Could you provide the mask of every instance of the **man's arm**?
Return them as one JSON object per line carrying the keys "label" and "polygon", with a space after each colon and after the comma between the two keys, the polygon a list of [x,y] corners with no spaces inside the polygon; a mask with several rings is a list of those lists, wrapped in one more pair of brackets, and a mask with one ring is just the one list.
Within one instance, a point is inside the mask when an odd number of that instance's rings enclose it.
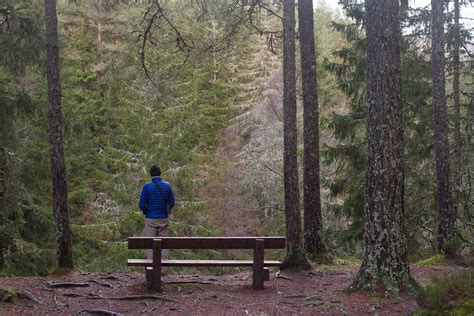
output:
{"label": "man's arm", "polygon": [[147,210],[146,203],[147,198],[147,194],[146,185],[144,185],[141,192],[140,197],[139,206],[143,213],[146,214]]}
{"label": "man's arm", "polygon": [[169,201],[170,209],[174,207],[175,204],[175,200],[172,188],[170,185],[169,197]]}

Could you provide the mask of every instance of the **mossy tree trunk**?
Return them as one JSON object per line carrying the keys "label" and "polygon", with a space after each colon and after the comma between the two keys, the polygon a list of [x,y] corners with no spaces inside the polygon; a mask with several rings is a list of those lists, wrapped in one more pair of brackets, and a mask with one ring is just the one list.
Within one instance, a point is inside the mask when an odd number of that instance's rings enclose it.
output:
{"label": "mossy tree trunk", "polygon": [[404,206],[404,169],[403,154],[404,150],[403,131],[403,109],[401,87],[400,41],[401,37],[398,0],[366,0],[367,42],[368,106],[368,164],[366,196],[363,263],[349,290],[382,288],[396,295],[401,288],[414,286],[414,282],[410,275],[407,253]]}
{"label": "mossy tree trunk", "polygon": [[456,216],[454,208],[452,196],[449,157],[448,134],[447,114],[445,92],[445,72],[444,67],[445,63],[444,36],[444,1],[440,0],[431,0],[432,10],[432,93],[433,115],[434,144],[436,168],[437,198],[438,225],[437,238],[437,242],[438,252],[442,252],[446,242],[451,239],[454,233],[454,227]]}
{"label": "mossy tree trunk", "polygon": [[295,0],[285,0],[283,12],[283,68],[284,98],[283,102],[284,122],[284,180],[285,202],[286,227],[287,241],[287,255],[284,261],[284,267],[300,269],[309,267],[309,263],[305,255],[303,243],[301,219],[299,207],[298,171],[297,162],[297,138],[296,115],[296,91],[295,38]]}
{"label": "mossy tree trunk", "polygon": [[59,267],[68,268],[73,268],[71,240],[67,199],[68,197],[65,162],[64,157],[63,128],[61,106],[61,95],[60,72],[56,9],[56,0],[45,0],[46,49],[47,83],[48,81],[48,136],[50,148],[50,153],[53,189],[53,209],[56,228],[56,235],[58,250],[58,263]]}
{"label": "mossy tree trunk", "polygon": [[301,72],[302,81],[304,134],[304,163],[303,167],[304,209],[304,243],[306,252],[314,256],[323,255],[326,251],[321,238],[320,234],[322,227],[321,200],[320,195],[320,172],[319,139],[319,110],[317,84],[316,69],[316,57],[314,33],[313,8],[313,0],[300,0],[298,3],[298,15],[300,38]]}

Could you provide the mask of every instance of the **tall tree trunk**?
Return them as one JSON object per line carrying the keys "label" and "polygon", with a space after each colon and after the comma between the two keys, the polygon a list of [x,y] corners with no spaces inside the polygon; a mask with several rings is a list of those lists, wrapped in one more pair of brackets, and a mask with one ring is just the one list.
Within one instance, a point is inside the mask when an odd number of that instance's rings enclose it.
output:
{"label": "tall tree trunk", "polygon": [[460,15],[460,9],[459,0],[454,0],[454,25],[455,29],[453,43],[453,96],[454,104],[453,102],[454,116],[454,145],[453,170],[454,198],[454,210],[458,209],[458,206],[460,197],[461,181],[462,159],[462,142],[461,137],[460,114],[460,25],[459,21]]}
{"label": "tall tree trunk", "polygon": [[366,196],[363,263],[349,290],[370,289],[381,287],[390,292],[396,293],[402,288],[416,285],[410,275],[407,253],[405,224],[404,193],[404,169],[403,154],[404,150],[403,131],[403,111],[401,81],[400,41],[401,37],[398,0],[366,0],[368,97],[368,164]]}
{"label": "tall tree trunk", "polygon": [[444,49],[444,0],[431,0],[432,10],[432,94],[433,116],[434,143],[436,166],[437,198],[438,224],[437,239],[438,252],[443,252],[444,244],[454,235],[455,214],[452,197],[449,158],[448,137],[447,114],[445,92]]}
{"label": "tall tree trunk", "polygon": [[320,173],[319,150],[319,126],[318,97],[316,71],[316,60],[313,15],[313,0],[298,0],[298,9],[300,40],[301,68],[303,100],[304,116],[303,114],[304,126],[304,164],[303,168],[304,198],[304,243],[306,252],[316,257],[327,252],[321,239],[320,234],[322,227],[322,221],[320,191]]}
{"label": "tall tree trunk", "polygon": [[295,0],[285,0],[283,12],[283,68],[284,98],[283,102],[284,122],[284,180],[285,202],[286,227],[287,239],[287,255],[284,263],[284,267],[298,268],[304,268],[309,267],[309,263],[306,258],[304,251],[302,234],[301,219],[299,207],[299,194],[297,156],[297,138],[296,115],[296,76],[295,72],[296,68],[295,63]]}
{"label": "tall tree trunk", "polygon": [[57,27],[56,0],[45,0],[46,47],[46,57],[48,92],[48,136],[50,147],[51,165],[53,188],[53,208],[56,227],[56,235],[58,247],[58,267],[73,268],[71,240],[67,202],[67,188],[66,171],[64,157],[63,131],[62,122],[61,99],[60,69],[58,51],[59,53]]}

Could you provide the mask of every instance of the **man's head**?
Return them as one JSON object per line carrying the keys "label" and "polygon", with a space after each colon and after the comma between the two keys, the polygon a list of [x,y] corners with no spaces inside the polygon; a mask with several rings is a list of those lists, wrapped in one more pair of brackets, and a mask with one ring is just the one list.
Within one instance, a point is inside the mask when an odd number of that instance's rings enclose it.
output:
{"label": "man's head", "polygon": [[161,176],[161,169],[156,165],[152,165],[150,169],[150,173],[151,177]]}

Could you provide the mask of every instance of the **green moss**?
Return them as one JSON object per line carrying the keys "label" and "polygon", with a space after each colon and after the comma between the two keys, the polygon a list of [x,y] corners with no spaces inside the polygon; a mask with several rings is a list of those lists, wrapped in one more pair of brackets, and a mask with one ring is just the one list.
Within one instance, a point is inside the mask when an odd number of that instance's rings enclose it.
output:
{"label": "green moss", "polygon": [[378,303],[379,302],[385,297],[377,295],[372,295],[370,296],[369,297],[370,301],[374,303]]}
{"label": "green moss", "polygon": [[16,303],[17,299],[19,295],[17,290],[13,288],[4,287],[0,287],[0,301],[3,302],[7,302]]}
{"label": "green moss", "polygon": [[427,266],[435,265],[440,264],[446,262],[446,258],[445,256],[440,254],[436,254],[436,255],[426,259],[418,261],[417,263],[418,265]]}
{"label": "green moss", "polygon": [[336,264],[347,265],[359,265],[361,264],[361,260],[357,258],[349,257],[347,258],[335,258],[334,261]]}

